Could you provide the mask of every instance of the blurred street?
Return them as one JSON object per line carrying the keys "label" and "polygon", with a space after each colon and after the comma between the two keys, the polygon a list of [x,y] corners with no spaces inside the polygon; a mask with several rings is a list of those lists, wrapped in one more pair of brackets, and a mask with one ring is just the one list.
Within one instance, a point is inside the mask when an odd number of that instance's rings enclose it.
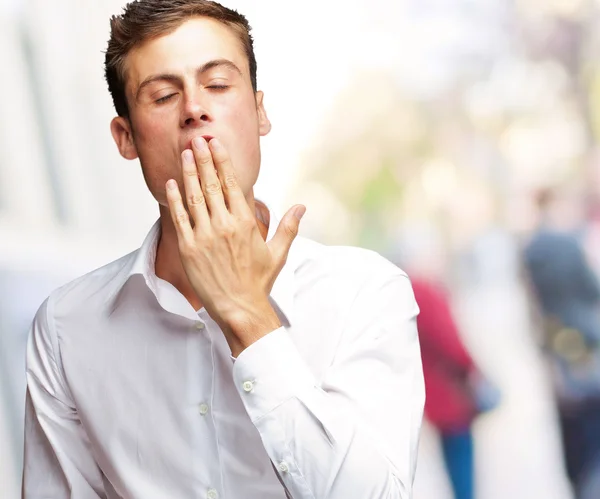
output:
{"label": "blurred street", "polygon": [[[0,499],[16,499],[20,497],[20,485],[17,480],[20,474],[20,468],[14,458],[14,453],[11,445],[12,439],[12,435],[10,435],[9,423],[7,420],[8,412],[0,409]],[[4,393],[0,392],[0,396],[4,397]],[[0,390],[2,390],[2,384],[0,384]]]}
{"label": "blurred street", "polygon": [[[503,393],[502,405],[492,413],[484,416],[475,426],[477,491],[481,499],[529,499],[533,498],[556,499],[571,499],[571,493],[562,464],[556,415],[550,399],[550,390],[541,359],[533,343],[524,292],[515,281],[480,286],[463,290],[458,295],[456,304],[459,318],[464,327],[465,339],[482,366],[499,385]],[[449,486],[443,470],[437,435],[427,423],[424,427],[415,488],[415,499],[451,499]]]}

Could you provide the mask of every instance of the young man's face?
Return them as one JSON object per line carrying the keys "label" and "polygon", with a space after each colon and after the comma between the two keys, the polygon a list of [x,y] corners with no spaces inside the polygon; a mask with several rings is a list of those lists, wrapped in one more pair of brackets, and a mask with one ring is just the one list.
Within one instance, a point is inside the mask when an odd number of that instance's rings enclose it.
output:
{"label": "young man's face", "polygon": [[246,197],[250,195],[257,178],[260,164],[259,136],[269,133],[270,125],[263,106],[262,92],[254,92],[251,84],[248,61],[240,41],[230,28],[212,19],[200,17],[185,21],[175,32],[146,42],[128,54],[126,62],[126,92],[131,119],[115,118],[110,128],[122,155],[128,159],[139,157],[148,187],[159,203],[166,206],[165,182],[171,178],[176,179],[181,188],[181,152],[191,146],[192,138],[200,136],[218,138],[228,151]]}

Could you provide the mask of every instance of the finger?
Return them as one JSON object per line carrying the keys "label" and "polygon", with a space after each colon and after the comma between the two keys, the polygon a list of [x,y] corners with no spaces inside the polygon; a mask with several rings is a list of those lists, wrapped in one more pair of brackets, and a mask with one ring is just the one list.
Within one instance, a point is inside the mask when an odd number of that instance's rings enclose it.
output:
{"label": "finger", "polygon": [[192,150],[187,149],[181,154],[184,189],[185,189],[186,203],[190,214],[195,224],[201,231],[207,231],[210,227],[210,220],[205,199],[198,177],[198,171]]}
{"label": "finger", "polygon": [[279,270],[283,267],[287,258],[290,248],[298,233],[299,225],[301,219],[307,209],[302,205],[296,205],[289,210],[282,219],[272,239],[267,243]]}
{"label": "finger", "polygon": [[223,220],[228,216],[228,212],[226,208],[220,181],[214,167],[212,155],[207,143],[203,137],[197,137],[192,141],[193,151],[197,166],[200,178],[201,186],[210,214],[210,219]]}
{"label": "finger", "polygon": [[192,243],[194,239],[189,217],[184,205],[182,197],[176,181],[171,178],[166,185],[166,192],[169,209],[173,223],[175,227],[179,243]]}
{"label": "finger", "polygon": [[250,209],[248,205],[243,192],[239,184],[237,175],[233,166],[229,155],[226,149],[218,139],[213,138],[208,144],[212,154],[212,158],[220,180],[226,205],[232,214],[241,216],[246,215],[250,215]]}

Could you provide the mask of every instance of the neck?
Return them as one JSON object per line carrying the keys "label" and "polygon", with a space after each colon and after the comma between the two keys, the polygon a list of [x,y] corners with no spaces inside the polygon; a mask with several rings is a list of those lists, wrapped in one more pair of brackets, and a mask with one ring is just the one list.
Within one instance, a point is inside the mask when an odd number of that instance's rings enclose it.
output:
{"label": "neck", "polygon": [[[194,290],[186,274],[180,257],[176,231],[167,206],[159,205],[161,231],[157,249],[155,264],[155,270],[156,276],[172,284],[187,300],[195,310],[201,309],[203,305]],[[264,241],[266,239],[270,220],[268,211],[262,203],[256,202],[252,194],[247,200],[249,208],[255,215],[258,227]],[[256,215],[260,212],[260,217]],[[262,220],[266,220],[264,224]]]}

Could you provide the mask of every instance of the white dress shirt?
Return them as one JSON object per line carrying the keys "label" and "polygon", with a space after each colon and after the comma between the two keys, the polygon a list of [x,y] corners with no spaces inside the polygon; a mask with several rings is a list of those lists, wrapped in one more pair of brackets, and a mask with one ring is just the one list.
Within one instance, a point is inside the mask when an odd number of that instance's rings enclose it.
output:
{"label": "white dress shirt", "polygon": [[[25,499],[101,498],[150,499],[285,499],[348,499],[411,498],[424,400],[424,387],[416,325],[418,310],[407,275],[373,251],[348,247],[328,247],[298,236],[271,293],[271,302],[284,326],[262,337],[234,359],[220,329],[203,308],[197,312],[171,284],[155,276],[154,265],[160,228],[157,221],[139,250],[88,274],[53,292],[38,310],[30,333],[27,355],[27,396],[25,431],[24,494]],[[268,240],[274,235],[278,222],[271,213]]]}

